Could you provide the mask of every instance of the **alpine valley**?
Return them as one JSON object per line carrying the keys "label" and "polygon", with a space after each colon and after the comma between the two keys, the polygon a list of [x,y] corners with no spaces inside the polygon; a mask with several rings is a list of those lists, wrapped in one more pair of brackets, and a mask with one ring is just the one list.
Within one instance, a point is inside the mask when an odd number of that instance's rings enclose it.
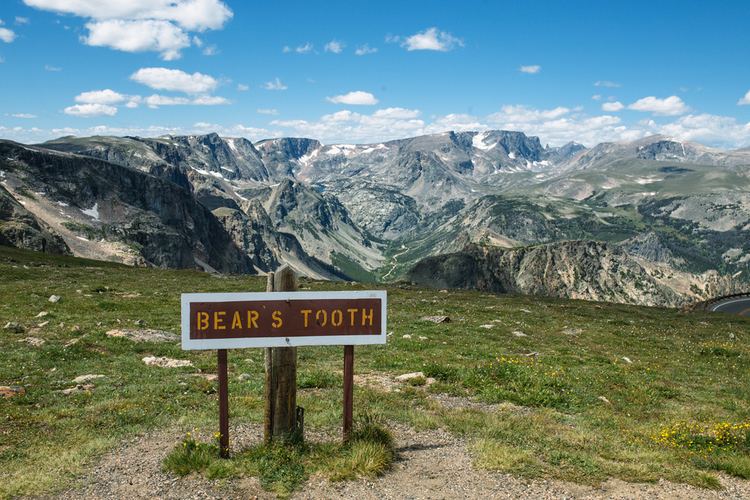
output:
{"label": "alpine valley", "polygon": [[222,273],[268,273],[284,262],[310,278],[370,281],[409,281],[432,286],[476,289],[672,307],[750,289],[750,149],[725,151],[654,135],[631,143],[603,143],[589,149],[577,143],[545,148],[538,139],[519,132],[493,130],[480,132],[449,132],[368,145],[325,145],[307,138],[278,138],[254,142],[212,134],[196,136],[130,137],[65,137],[33,146],[0,140],[0,244],[137,265],[199,269]]}

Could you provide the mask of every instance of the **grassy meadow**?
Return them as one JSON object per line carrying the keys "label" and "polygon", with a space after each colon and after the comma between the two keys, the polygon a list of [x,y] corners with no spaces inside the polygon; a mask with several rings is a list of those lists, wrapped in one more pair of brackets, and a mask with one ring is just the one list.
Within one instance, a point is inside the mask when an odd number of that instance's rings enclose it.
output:
{"label": "grassy meadow", "polygon": [[[444,428],[467,439],[476,466],[531,477],[557,478],[592,485],[611,477],[640,482],[665,479],[716,489],[718,471],[750,479],[750,319],[724,315],[472,292],[448,292],[389,285],[389,344],[356,348],[355,373],[391,377],[418,370],[438,381],[427,387],[422,380],[400,385],[398,392],[371,384],[355,386],[355,420],[405,424],[418,429]],[[179,332],[179,297],[182,292],[256,291],[265,289],[265,277],[217,277],[198,272],[130,268],[114,264],[43,255],[0,247],[0,328],[8,322],[20,323],[25,332],[0,329],[0,385],[24,386],[26,394],[0,400],[0,498],[50,493],[72,486],[89,464],[127,438],[157,429],[201,430],[210,436],[217,426],[216,383],[194,374],[215,372],[215,352],[182,352],[178,343],[139,343],[104,335],[113,328],[151,328]],[[265,478],[268,488],[283,494],[301,485],[314,466],[336,481],[383,470],[361,466],[356,452],[372,459],[371,444],[384,444],[378,451],[388,463],[389,437],[363,438],[359,451],[319,443],[305,452],[251,449],[219,467],[212,456],[203,461],[215,478],[264,473],[261,465],[281,460],[291,465],[293,478]],[[342,403],[342,347],[310,347],[298,349],[298,404],[305,408],[305,429],[338,432]],[[229,351],[230,405],[233,422],[261,422],[263,411],[263,352],[259,349]],[[144,365],[145,355],[192,360],[194,366],[170,369]],[[92,390],[66,395],[59,391],[73,387],[74,377],[99,373]],[[301,287],[319,290],[371,288],[367,285],[301,281]],[[474,400],[488,405],[443,405],[440,394],[454,401]],[[437,314],[450,316],[451,323],[434,324],[420,318]],[[173,454],[170,471],[194,471]],[[25,341],[29,336],[45,341],[35,346]],[[189,444],[210,451],[210,443]],[[62,297],[56,304],[47,300],[52,294]]]}

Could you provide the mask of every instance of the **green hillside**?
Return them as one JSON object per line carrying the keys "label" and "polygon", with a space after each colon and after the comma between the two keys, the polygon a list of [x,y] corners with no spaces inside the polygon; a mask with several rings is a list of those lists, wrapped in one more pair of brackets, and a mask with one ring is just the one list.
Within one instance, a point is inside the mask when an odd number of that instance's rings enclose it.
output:
{"label": "green hillside", "polygon": [[[532,477],[558,478],[592,485],[613,476],[629,481],[655,481],[659,478],[716,488],[716,471],[750,479],[750,320],[738,317],[649,308],[467,292],[445,292],[389,285],[389,344],[356,348],[356,373],[387,381],[403,373],[420,371],[437,381],[427,387],[422,378],[393,390],[372,383],[355,388],[355,415],[419,428],[443,428],[467,439],[477,466]],[[202,430],[210,433],[215,429],[217,405],[214,383],[194,374],[215,372],[215,352],[183,352],[177,343],[138,343],[104,334],[115,328],[151,328],[178,333],[180,292],[261,291],[266,279],[246,276],[218,277],[198,272],[142,269],[65,257],[55,257],[0,247],[0,326],[16,322],[0,332],[0,386],[24,386],[26,394],[0,400],[0,497],[49,493],[67,487],[101,455],[127,438],[155,429]],[[340,424],[342,348],[299,348],[298,404],[306,408],[305,428],[334,432]],[[262,350],[248,349],[229,353],[230,401],[233,421],[261,421],[263,411]],[[191,360],[194,366],[168,369],[143,364],[145,355]],[[59,391],[74,387],[73,378],[88,374],[105,375],[90,382],[95,387],[67,395]],[[368,285],[302,281],[301,287],[315,289],[363,289]],[[429,315],[448,315],[450,323],[437,324],[420,319]],[[455,401],[477,401],[485,404],[445,405],[443,394]],[[47,300],[52,294],[62,297],[56,304]]]}

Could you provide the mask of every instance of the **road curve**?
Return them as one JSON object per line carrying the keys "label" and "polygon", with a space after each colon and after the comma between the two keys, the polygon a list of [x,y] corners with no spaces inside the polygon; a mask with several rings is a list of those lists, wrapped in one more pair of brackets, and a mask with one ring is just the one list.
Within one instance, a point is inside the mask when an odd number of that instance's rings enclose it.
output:
{"label": "road curve", "polygon": [[713,312],[722,312],[732,314],[736,314],[747,317],[750,317],[750,296],[740,297],[729,298],[710,304],[709,310]]}

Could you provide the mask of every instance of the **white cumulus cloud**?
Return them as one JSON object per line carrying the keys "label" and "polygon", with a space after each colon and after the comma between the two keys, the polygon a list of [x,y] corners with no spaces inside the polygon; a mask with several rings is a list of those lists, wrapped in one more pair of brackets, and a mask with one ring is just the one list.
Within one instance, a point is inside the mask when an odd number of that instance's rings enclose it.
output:
{"label": "white cumulus cloud", "polygon": [[378,99],[371,93],[363,91],[352,91],[345,94],[329,97],[326,99],[330,102],[338,104],[359,105],[374,105],[378,103]]}
{"label": "white cumulus cloud", "polygon": [[690,109],[680,97],[673,95],[663,99],[652,96],[644,97],[629,105],[628,108],[633,110],[652,113],[656,115],[667,116],[675,116],[687,113]]}
{"label": "white cumulus cloud", "polygon": [[748,90],[748,92],[741,98],[739,100],[737,104],[740,105],[750,105],[750,90]]}
{"label": "white cumulus cloud", "polygon": [[78,103],[99,104],[107,104],[109,105],[121,103],[126,100],[126,96],[110,89],[102,89],[104,90],[87,91],[76,96],[74,100]]}
{"label": "white cumulus cloud", "polygon": [[117,112],[117,108],[114,106],[102,104],[95,104],[90,103],[86,104],[79,104],[67,107],[64,109],[64,113],[70,115],[82,117],[107,116],[114,116]]}
{"label": "white cumulus cloud", "polygon": [[277,109],[273,108],[259,108],[255,110],[258,114],[269,115],[278,115],[279,113]]}
{"label": "white cumulus cloud", "polygon": [[457,47],[463,47],[463,41],[450,33],[442,31],[435,27],[431,27],[423,31],[407,37],[402,40],[401,37],[389,37],[388,41],[399,41],[403,47],[410,51],[422,50],[441,51],[449,51]]}
{"label": "white cumulus cloud", "polygon": [[15,40],[16,36],[15,32],[7,28],[0,27],[0,40],[6,43],[11,43]]}
{"label": "white cumulus cloud", "polygon": [[189,31],[201,32],[211,29],[220,29],[232,17],[233,13],[222,0],[23,0],[26,5],[42,10],[78,16],[90,20],[85,24],[88,34],[80,37],[84,43],[95,46],[104,46],[127,52],[154,51],[160,53],[164,60],[173,60],[179,58],[181,50],[190,45]]}
{"label": "white cumulus cloud", "polygon": [[612,101],[614,102],[606,102],[602,104],[602,110],[606,112],[616,112],[621,111],[625,107],[621,102],[617,101]]}
{"label": "white cumulus cloud", "polygon": [[180,70],[157,67],[152,67],[148,68],[142,68],[132,74],[130,78],[137,82],[157,90],[175,91],[190,94],[202,94],[212,92],[218,85],[218,81],[214,78],[208,75],[197,72],[191,74]]}

